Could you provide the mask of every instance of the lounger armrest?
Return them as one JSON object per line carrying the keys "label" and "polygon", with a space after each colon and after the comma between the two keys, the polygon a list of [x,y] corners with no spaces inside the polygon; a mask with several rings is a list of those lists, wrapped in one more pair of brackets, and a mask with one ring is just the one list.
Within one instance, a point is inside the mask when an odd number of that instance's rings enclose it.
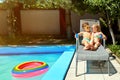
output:
{"label": "lounger armrest", "polygon": [[79,45],[81,45],[82,37],[80,35],[77,39],[76,37],[76,50],[77,50]]}
{"label": "lounger armrest", "polygon": [[78,38],[76,38],[76,51],[78,48]]}
{"label": "lounger armrest", "polygon": [[83,36],[79,36],[79,45],[83,44],[82,43]]}
{"label": "lounger armrest", "polygon": [[103,43],[104,49],[106,46],[106,41],[107,40],[103,39]]}
{"label": "lounger armrest", "polygon": [[79,38],[80,37],[76,38],[76,50],[78,50],[78,46],[80,45]]}

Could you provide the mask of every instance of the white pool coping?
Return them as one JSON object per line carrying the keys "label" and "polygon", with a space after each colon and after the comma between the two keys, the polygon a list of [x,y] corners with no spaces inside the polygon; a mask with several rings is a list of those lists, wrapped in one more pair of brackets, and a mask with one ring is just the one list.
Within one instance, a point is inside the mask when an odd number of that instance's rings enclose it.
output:
{"label": "white pool coping", "polygon": [[75,52],[75,49],[69,49],[71,50],[64,51],[60,57],[57,61],[56,63],[55,61],[55,63],[51,68],[45,75],[42,79],[43,80],[64,80],[66,74],[72,59]]}

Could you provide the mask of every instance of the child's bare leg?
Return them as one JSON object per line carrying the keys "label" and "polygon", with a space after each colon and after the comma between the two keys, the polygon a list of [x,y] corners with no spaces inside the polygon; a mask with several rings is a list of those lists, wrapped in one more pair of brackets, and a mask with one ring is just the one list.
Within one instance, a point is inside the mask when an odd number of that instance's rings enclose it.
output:
{"label": "child's bare leg", "polygon": [[84,46],[86,46],[82,49],[86,50],[90,49],[90,44],[88,42],[84,42]]}
{"label": "child's bare leg", "polygon": [[90,42],[90,50],[94,50],[94,43],[92,42]]}
{"label": "child's bare leg", "polygon": [[100,42],[96,42],[94,46],[94,50],[95,50],[100,46]]}

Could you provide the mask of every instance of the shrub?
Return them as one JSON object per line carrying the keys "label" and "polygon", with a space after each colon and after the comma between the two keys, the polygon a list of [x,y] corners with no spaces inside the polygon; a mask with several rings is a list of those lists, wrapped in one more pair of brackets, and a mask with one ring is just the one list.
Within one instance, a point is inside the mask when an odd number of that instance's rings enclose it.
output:
{"label": "shrub", "polygon": [[108,45],[108,47],[114,54],[120,58],[120,45]]}

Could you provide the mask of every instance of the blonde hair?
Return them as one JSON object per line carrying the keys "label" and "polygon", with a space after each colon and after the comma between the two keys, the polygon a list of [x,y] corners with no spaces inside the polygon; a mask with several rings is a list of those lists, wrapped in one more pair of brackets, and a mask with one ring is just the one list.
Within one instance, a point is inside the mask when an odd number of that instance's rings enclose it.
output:
{"label": "blonde hair", "polygon": [[93,27],[96,27],[98,32],[102,31],[101,30],[101,28],[99,24],[93,24],[92,28]]}

